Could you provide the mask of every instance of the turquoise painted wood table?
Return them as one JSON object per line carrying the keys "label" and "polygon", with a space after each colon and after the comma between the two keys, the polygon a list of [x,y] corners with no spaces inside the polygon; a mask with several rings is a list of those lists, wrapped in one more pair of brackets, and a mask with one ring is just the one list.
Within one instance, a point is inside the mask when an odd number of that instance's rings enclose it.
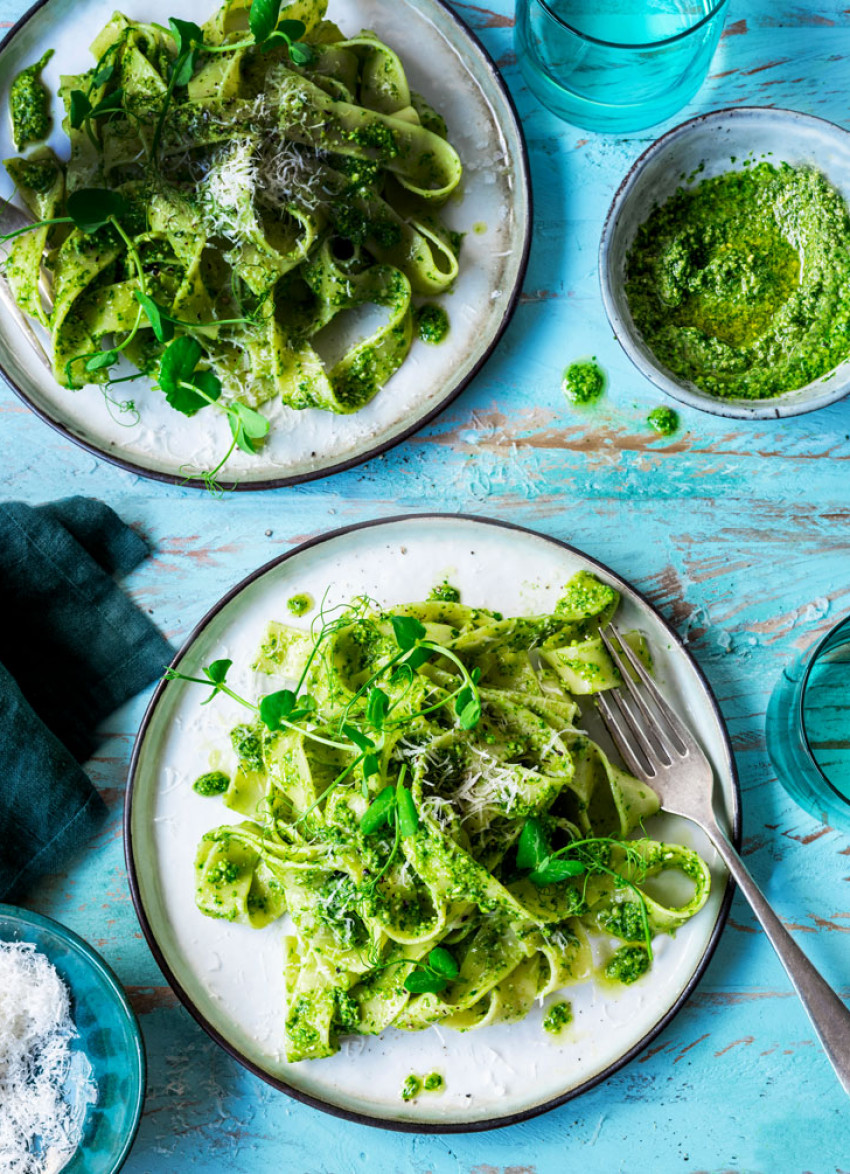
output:
{"label": "turquoise painted wood table", "polygon": [[[103,497],[150,539],[155,554],[128,584],[133,596],[177,642],[220,595],[252,568],[308,537],[344,524],[406,511],[449,509],[502,517],[566,539],[607,563],[647,593],[684,636],[717,692],[733,741],[743,784],[744,858],[782,918],[831,983],[848,996],[850,840],[795,808],[772,775],[764,744],[766,699],[784,664],[850,607],[850,402],[781,423],[738,424],[685,409],[679,435],[661,440],[645,424],[661,396],[628,365],[606,323],[597,289],[596,252],[604,211],[624,171],[662,127],[625,138],[603,137],[561,125],[528,95],[513,57],[511,0],[486,0],[454,5],[499,62],[519,106],[530,148],[537,215],[530,268],[516,317],[489,363],[460,399],[431,426],[382,458],[340,476],[288,490],[212,500],[198,492],[150,483],[94,459],[41,424],[10,392],[1,389],[3,494],[36,502],[75,492]],[[508,1173],[720,1171],[831,1174],[850,1171],[850,1108],[772,951],[743,901],[736,898],[726,931],[705,977],[681,1013],[637,1060],[590,1094],[533,1121],[492,1134],[441,1137],[388,1134],[328,1117],[270,1089],[217,1049],[176,1002],[142,940],[126,884],[120,824],[127,762],[145,701],[143,696],[108,722],[104,747],[89,769],[111,808],[111,821],[87,852],[31,895],[31,906],[68,924],[101,950],[127,988],[141,1019],[151,1066],[146,1112],[127,1174],[416,1172]],[[850,13],[817,0],[734,0],[710,78],[684,115],[741,102],[787,106],[850,124]],[[611,384],[601,407],[579,413],[568,405],[559,389],[564,365],[591,352],[604,364]],[[0,0],[0,16],[11,22],[24,9],[23,0]]]}

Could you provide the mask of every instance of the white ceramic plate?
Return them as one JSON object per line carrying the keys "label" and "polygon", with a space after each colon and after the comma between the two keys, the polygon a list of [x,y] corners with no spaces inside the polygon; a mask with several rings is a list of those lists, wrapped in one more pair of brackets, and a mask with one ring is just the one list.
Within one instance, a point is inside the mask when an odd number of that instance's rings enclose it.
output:
{"label": "white ceramic plate", "polygon": [[[432,418],[465,387],[492,352],[510,317],[524,276],[531,231],[531,209],[527,159],[520,125],[494,63],[468,29],[438,0],[330,0],[328,15],[346,31],[372,28],[400,53],[412,84],[444,114],[464,167],[461,189],[440,214],[449,227],[465,234],[460,274],[451,293],[439,299],[448,311],[452,329],[439,347],[415,341],[407,361],[369,405],[353,416],[337,416],[316,410],[295,411],[279,403],[264,407],[273,427],[260,455],[233,454],[225,478],[248,490],[295,483],[350,467],[396,444]],[[187,460],[197,468],[212,468],[230,444],[229,429],[222,412],[203,412],[191,419],[179,415],[145,380],[128,385],[142,418],[133,428],[109,413],[101,391],[93,386],[74,393],[59,387],[44,368],[6,308],[0,305],[0,370],[12,387],[45,421],[96,454],[153,479],[182,483]],[[56,50],[42,77],[55,94],[61,73],[77,73],[93,64],[87,45],[114,12],[115,0],[42,0],[11,30],[0,48],[0,109],[7,111],[9,87],[16,73],[51,47]],[[172,14],[202,22],[218,6],[215,0],[125,0],[120,7],[129,17],[165,23]],[[15,155],[9,116],[0,117],[0,159]],[[54,133],[51,143],[62,157],[67,153],[58,97],[54,104]],[[0,181],[0,198],[11,195],[11,184],[4,172]]]}
{"label": "white ceramic plate", "polygon": [[[672,938],[658,938],[652,975],[617,993],[586,983],[568,989],[576,1019],[565,1042],[553,1043],[541,1029],[541,1008],[520,1023],[490,1027],[465,1034],[436,1029],[411,1034],[390,1030],[376,1038],[356,1038],[332,1058],[288,1065],[281,1054],[285,1000],[281,923],[258,930],[204,918],[193,904],[195,845],[206,831],[233,818],[220,801],[197,797],[190,784],[207,766],[210,750],[228,747],[227,731],[241,718],[239,707],[225,698],[203,707],[204,691],[176,681],[156,691],[139,734],[133,757],[125,818],[127,863],[135,905],[150,946],[176,993],[209,1034],[258,1075],[300,1099],[336,1114],[391,1128],[442,1131],[490,1128],[531,1116],[587,1089],[637,1053],[675,1013],[709,961],[731,899],[726,874],[705,837],[684,820],[661,815],[649,822],[650,834],[694,846],[710,864],[715,884],[706,907]],[[659,681],[703,744],[715,767],[727,823],[737,830],[738,793],[730,749],[718,710],[706,682],[674,633],[642,597],[606,568],[558,541],[501,523],[445,514],[394,519],[341,530],[306,544],[260,569],[229,593],[200,623],[174,662],[191,674],[215,658],[232,657],[234,688],[251,697],[268,691],[268,679],[248,670],[269,619],[289,620],[285,601],[294,593],[307,592],[319,600],[330,586],[329,605],[365,592],[386,606],[419,599],[446,577],[461,590],[463,602],[517,614],[551,610],[567,578],[586,567],[622,591],[621,620],[646,632],[655,658]],[[399,1094],[406,1075],[434,1070],[446,1076],[446,1092],[404,1105]]]}

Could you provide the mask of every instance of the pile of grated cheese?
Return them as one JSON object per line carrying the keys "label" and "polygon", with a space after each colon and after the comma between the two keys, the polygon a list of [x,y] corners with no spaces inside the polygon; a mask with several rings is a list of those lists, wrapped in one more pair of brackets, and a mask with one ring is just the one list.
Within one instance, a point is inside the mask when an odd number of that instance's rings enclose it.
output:
{"label": "pile of grated cheese", "polygon": [[97,1099],[90,1065],[83,1053],[73,1050],[70,1043],[78,1036],[70,1014],[69,992],[54,967],[31,943],[0,942],[0,1170],[13,1174],[55,1174],[70,1162],[82,1139],[87,1107]]}

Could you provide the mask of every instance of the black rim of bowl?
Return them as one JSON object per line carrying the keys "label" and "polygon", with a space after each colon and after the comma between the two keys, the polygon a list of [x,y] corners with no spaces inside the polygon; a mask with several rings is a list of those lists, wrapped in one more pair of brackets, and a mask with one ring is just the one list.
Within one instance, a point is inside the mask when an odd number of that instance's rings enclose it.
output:
{"label": "black rim of bowl", "polygon": [[111,967],[95,948],[73,930],[49,916],[0,901],[0,919],[7,918],[19,921],[23,927],[29,925],[36,929],[46,930],[67,941],[109,980],[128,1018],[133,1025],[138,1043],[140,1098],[132,1129],[127,1136],[116,1164],[111,1167],[111,1174],[115,1174],[122,1169],[131,1152],[140,1128],[146,1098],[147,1080],[147,1060],[145,1044],[139,1021],[122,984]]}
{"label": "black rim of bowl", "polygon": [[[528,265],[533,229],[533,201],[528,150],[522,123],[510,92],[489,52],[475,32],[464,23],[445,0],[433,0],[477,50],[489,75],[501,94],[512,116],[519,148],[518,175],[528,212],[521,248],[520,262],[509,300],[491,341],[467,375],[451,388],[438,404],[394,436],[375,445],[359,455],[338,461],[326,467],[301,473],[247,482],[220,482],[222,490],[249,492],[287,487],[316,480],[357,467],[391,450],[431,423],[462,393],[490,359],[511,321],[522,290]],[[38,417],[61,435],[89,453],[126,471],[161,483],[205,490],[204,482],[148,468],[79,436],[67,425],[58,420],[32,400],[6,368],[6,363],[0,358],[0,376],[24,404]],[[7,32],[0,43],[0,57],[33,17],[52,0],[38,0]]]}
{"label": "black rim of bowl", "polygon": [[[730,876],[709,941],[695,970],[679,997],[642,1039],[608,1067],[579,1086],[545,1102],[508,1115],[469,1122],[421,1123],[374,1116],[343,1108],[305,1092],[266,1072],[232,1045],[200,1011],[174,975],[151,927],[141,897],[132,839],[132,809],[138,763],[147,730],[168,682],[161,680],[151,698],[135,740],[130,763],[124,811],[124,848],[131,896],[142,931],[162,973],[184,1007],[209,1036],[244,1067],[276,1089],[309,1106],[355,1123],[406,1133],[441,1134],[481,1132],[513,1125],[533,1118],[562,1105],[599,1085],[626,1065],[648,1046],[676,1015],[700,981],[716,949],[730,909],[735,886]],[[253,582],[307,550],[352,532],[390,525],[439,519],[458,520],[531,535],[582,558],[628,592],[633,593],[658,620],[696,674],[704,690],[721,733],[732,790],[732,840],[737,847],[740,842],[740,788],[735,761],[722,713],[707,679],[676,632],[647,598],[603,563],[571,544],[523,526],[491,518],[455,513],[428,513],[399,515],[346,526],[316,536],[262,565],[230,589],[202,618],[183,643],[171,664],[177,666],[210,622]]]}
{"label": "black rim of bowl", "polygon": [[[625,197],[649,157],[655,154],[672,140],[694,127],[721,117],[735,118],[754,113],[775,116],[786,116],[822,124],[850,137],[848,129],[829,119],[784,107],[746,105],[737,107],[724,107],[702,113],[679,123],[653,141],[634,161],[619,184],[606,214],[601,234],[597,260],[598,277],[603,304],[608,321],[623,352],[635,369],[657,389],[684,406],[713,415],[755,424],[780,420],[828,407],[850,395],[850,378],[846,390],[826,403],[802,403],[797,411],[781,411],[781,396],[749,401],[754,406],[772,407],[772,411],[743,413],[723,408],[727,401],[702,392],[691,392],[656,360],[647,345],[646,350],[652,358],[639,361],[627,325],[616,310],[606,258],[617,220],[622,210]],[[633,334],[639,333],[632,323]]]}

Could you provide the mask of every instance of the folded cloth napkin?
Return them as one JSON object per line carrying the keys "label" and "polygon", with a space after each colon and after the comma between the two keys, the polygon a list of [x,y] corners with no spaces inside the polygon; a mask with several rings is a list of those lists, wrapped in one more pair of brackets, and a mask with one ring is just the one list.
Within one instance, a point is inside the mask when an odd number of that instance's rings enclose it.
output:
{"label": "folded cloth napkin", "polygon": [[149,619],[126,596],[111,576],[127,574],[149,554],[147,544],[108,507],[99,501],[76,497],[35,508],[19,502],[0,504],[0,900],[17,899],[38,876],[58,870],[72,851],[84,844],[104,818],[106,807],[79,764],[89,758],[97,745],[96,728],[103,719],[158,676],[173,657],[173,649]]}

